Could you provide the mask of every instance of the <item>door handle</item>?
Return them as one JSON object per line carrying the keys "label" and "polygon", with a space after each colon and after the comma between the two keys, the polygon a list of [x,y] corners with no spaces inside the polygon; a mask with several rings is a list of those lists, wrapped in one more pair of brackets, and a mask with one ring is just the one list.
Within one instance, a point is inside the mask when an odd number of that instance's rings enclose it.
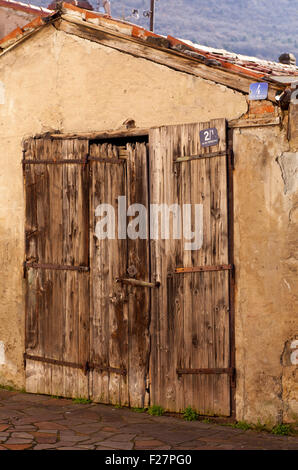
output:
{"label": "door handle", "polygon": [[153,282],[155,283],[144,281],[138,280],[131,278],[117,278],[115,282],[120,283],[132,285],[138,287],[159,288],[158,287],[160,286],[160,282]]}

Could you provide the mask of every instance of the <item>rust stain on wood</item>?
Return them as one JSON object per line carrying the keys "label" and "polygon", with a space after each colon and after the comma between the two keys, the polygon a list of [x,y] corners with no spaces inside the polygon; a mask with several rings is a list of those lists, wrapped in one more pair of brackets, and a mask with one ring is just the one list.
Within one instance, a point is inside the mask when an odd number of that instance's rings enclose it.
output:
{"label": "rust stain on wood", "polygon": [[231,270],[233,269],[233,265],[227,264],[229,265],[209,266],[190,267],[176,268],[175,269],[175,273],[180,274],[184,273],[203,272],[221,271],[226,270]]}

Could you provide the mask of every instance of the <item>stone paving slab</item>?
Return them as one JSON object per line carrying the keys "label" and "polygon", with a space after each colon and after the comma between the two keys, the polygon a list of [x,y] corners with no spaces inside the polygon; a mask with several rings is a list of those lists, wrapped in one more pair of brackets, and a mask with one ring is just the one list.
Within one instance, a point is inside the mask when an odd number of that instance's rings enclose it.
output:
{"label": "stone paving slab", "polygon": [[187,422],[180,418],[168,416],[156,417],[143,413],[137,413],[132,410],[112,407],[108,405],[94,404],[75,404],[72,400],[52,398],[47,396],[0,390],[0,450],[106,450],[256,450],[260,449],[269,450],[298,450],[298,436],[277,436],[264,432],[245,431],[212,423],[205,423],[201,421]]}

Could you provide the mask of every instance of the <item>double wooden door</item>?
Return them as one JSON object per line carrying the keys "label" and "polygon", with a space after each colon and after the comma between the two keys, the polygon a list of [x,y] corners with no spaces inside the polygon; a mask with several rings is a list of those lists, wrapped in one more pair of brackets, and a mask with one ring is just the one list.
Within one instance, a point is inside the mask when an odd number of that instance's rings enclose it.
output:
{"label": "double wooden door", "polygon": [[[171,411],[181,411],[190,405],[202,414],[230,415],[231,411],[232,356],[230,298],[232,270],[228,238],[228,163],[225,120],[219,120],[209,123],[165,127],[149,130],[149,137],[110,141],[45,137],[29,139],[24,146],[24,169],[26,196],[26,260],[24,266],[26,282],[26,389],[31,392],[71,397],[86,397],[99,402],[142,407],[157,404]],[[220,142],[212,147],[200,148],[199,131],[216,126]],[[164,235],[161,228],[167,212],[169,224]],[[194,249],[190,249],[192,236],[198,236]],[[193,225],[197,214],[199,228]],[[190,215],[188,227],[185,216]]]}

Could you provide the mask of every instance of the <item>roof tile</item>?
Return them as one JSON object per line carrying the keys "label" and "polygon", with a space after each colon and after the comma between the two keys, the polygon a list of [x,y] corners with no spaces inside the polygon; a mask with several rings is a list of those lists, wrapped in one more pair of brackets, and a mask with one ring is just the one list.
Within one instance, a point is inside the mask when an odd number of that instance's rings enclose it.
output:
{"label": "roof tile", "polygon": [[[111,18],[104,14],[83,9],[67,3],[62,3],[62,14],[69,15],[98,26],[102,26],[106,28],[124,35],[136,38],[141,40],[145,40],[148,45],[167,49],[169,47],[194,58],[208,66],[221,67],[230,71],[248,76],[256,80],[267,80],[271,81],[275,77],[282,76],[297,77],[298,82],[298,67],[264,60],[253,57],[249,57],[218,49],[208,47],[193,43],[187,40],[178,39],[171,36],[164,37],[156,34],[141,27],[126,21]],[[47,11],[49,18],[56,13],[42,8],[38,17],[23,28],[18,28],[0,41],[0,48],[4,49],[8,47],[18,40],[21,36],[27,34],[46,22],[41,18],[45,16],[44,12]],[[0,5],[2,3],[14,5],[20,3],[10,0],[0,0]],[[154,40],[146,41],[149,37],[156,38],[160,38],[160,41]]]}
{"label": "roof tile", "polygon": [[23,11],[30,14],[38,16],[46,16],[50,14],[52,10],[39,6],[32,5],[29,3],[24,4],[26,3],[19,2],[12,0],[0,0],[0,7],[10,8],[11,9],[19,11]]}

